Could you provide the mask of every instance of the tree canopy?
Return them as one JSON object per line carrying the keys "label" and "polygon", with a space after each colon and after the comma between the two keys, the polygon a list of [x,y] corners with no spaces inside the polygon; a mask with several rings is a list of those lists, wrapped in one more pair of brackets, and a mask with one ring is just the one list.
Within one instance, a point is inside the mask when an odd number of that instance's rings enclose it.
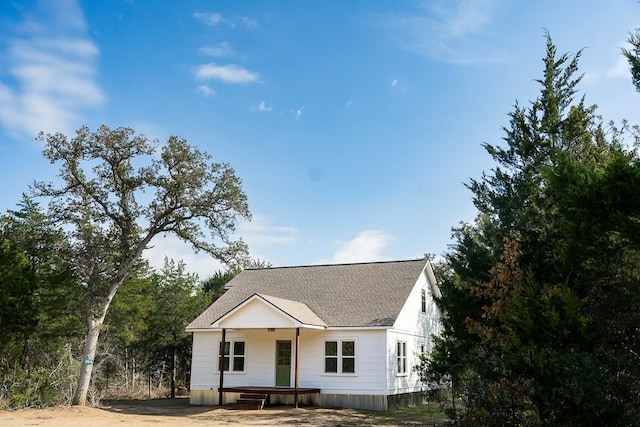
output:
{"label": "tree canopy", "polygon": [[441,279],[441,307],[445,313],[443,335],[437,338],[434,353],[420,367],[423,381],[433,384],[451,383],[455,399],[461,398],[463,405],[450,406],[451,415],[465,425],[576,425],[627,424],[637,419],[640,402],[638,369],[640,349],[639,310],[640,306],[638,224],[640,219],[639,160],[637,151],[626,142],[630,127],[603,123],[595,107],[586,105],[584,97],[577,99],[578,64],[581,53],[560,55],[548,34],[539,96],[525,107],[516,103],[500,145],[483,144],[497,166],[468,184],[478,211],[476,222],[454,228],[452,248],[446,256],[448,271]]}
{"label": "tree canopy", "polygon": [[34,183],[35,195],[49,199],[49,216],[55,224],[67,230],[67,238],[70,243],[66,255],[68,264],[85,289],[87,309],[85,314],[86,332],[83,360],[75,400],[76,405],[85,403],[100,330],[112,300],[121,285],[141,264],[141,257],[155,236],[171,232],[193,246],[195,250],[203,250],[227,264],[246,257],[247,249],[243,241],[231,239],[237,219],[250,216],[245,195],[239,178],[228,164],[213,162],[211,156],[188,144],[184,139],[172,136],[162,145],[157,141],[152,141],[128,128],[110,128],[102,126],[94,132],[82,126],[71,139],[62,133],[41,135],[37,138],[45,144],[44,157],[59,165],[59,184],[38,182]]}

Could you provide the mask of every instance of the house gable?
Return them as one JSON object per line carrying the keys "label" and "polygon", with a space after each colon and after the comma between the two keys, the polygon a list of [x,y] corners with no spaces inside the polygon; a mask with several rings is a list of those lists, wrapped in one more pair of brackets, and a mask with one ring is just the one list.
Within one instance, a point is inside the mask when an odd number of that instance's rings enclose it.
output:
{"label": "house gable", "polygon": [[215,328],[236,329],[259,328],[293,328],[302,327],[322,329],[327,325],[303,303],[261,294],[254,294],[212,323],[211,327]]}
{"label": "house gable", "polygon": [[[433,335],[439,335],[441,326],[440,321],[441,316],[440,311],[434,300],[441,296],[433,272],[428,262],[421,273],[416,279],[415,284],[394,324],[393,328],[387,331],[389,361],[387,373],[389,394],[399,394],[413,392],[422,387],[417,374],[413,368],[420,362],[420,354],[429,353],[433,347]],[[400,369],[399,363],[403,365]]]}
{"label": "house gable", "polygon": [[[434,295],[437,299],[440,295],[430,264],[427,263],[421,273],[416,278],[414,286],[408,294],[405,302],[393,325],[393,329],[416,333],[423,335],[430,333],[430,329],[425,321],[427,317],[440,316],[434,311],[438,309],[434,301]],[[422,301],[423,293],[425,298],[424,313]]]}

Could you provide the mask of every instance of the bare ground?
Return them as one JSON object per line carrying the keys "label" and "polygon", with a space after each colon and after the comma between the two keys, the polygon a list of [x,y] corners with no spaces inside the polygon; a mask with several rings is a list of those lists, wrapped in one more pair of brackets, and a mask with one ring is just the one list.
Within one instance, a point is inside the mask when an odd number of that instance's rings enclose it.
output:
{"label": "bare ground", "polygon": [[346,409],[271,407],[260,410],[234,410],[216,407],[190,406],[187,399],[144,401],[105,401],[101,408],[79,407],[68,407],[64,406],[44,409],[29,409],[14,411],[0,411],[0,426],[7,427],[29,426],[74,427],[153,426],[209,426],[213,427],[239,425],[252,426],[340,426],[346,427],[439,425],[442,420],[421,409],[416,410],[376,413]]}

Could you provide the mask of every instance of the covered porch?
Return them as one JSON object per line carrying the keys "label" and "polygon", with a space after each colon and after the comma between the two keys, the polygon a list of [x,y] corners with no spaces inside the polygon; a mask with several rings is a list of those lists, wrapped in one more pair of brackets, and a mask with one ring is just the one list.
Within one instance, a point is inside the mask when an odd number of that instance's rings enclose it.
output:
{"label": "covered porch", "polygon": [[[259,294],[255,294],[214,322],[211,326],[221,332],[219,355],[219,371],[218,400],[219,404],[243,401],[250,396],[261,399],[263,404],[287,404],[297,407],[301,404],[312,404],[321,392],[320,388],[308,387],[300,387],[300,367],[301,329],[322,330],[327,326],[303,303]],[[245,385],[237,385],[237,376],[233,385],[225,385],[225,377],[236,368],[236,350],[234,344],[227,339],[227,331],[246,332],[264,331],[260,336],[278,331],[277,337],[272,338],[275,349],[275,364],[273,364],[273,385],[264,385],[264,380],[253,384],[250,374],[244,379]],[[254,353],[250,356],[254,358],[262,356]],[[241,363],[245,363],[244,358]]]}

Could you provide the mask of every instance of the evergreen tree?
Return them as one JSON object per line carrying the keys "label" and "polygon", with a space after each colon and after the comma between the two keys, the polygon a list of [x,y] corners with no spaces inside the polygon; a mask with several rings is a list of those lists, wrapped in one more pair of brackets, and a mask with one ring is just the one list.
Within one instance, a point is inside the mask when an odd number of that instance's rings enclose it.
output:
{"label": "evergreen tree", "polygon": [[51,405],[70,402],[68,390],[75,377],[67,375],[69,355],[79,343],[81,320],[78,314],[81,308],[81,290],[70,270],[64,262],[63,255],[67,247],[64,233],[53,226],[33,200],[25,196],[18,205],[18,209],[0,217],[0,380],[0,400],[13,407]]}
{"label": "evergreen tree", "polygon": [[[0,219],[0,235],[4,242],[5,257],[12,252],[19,257],[14,260],[13,269],[9,263],[6,268],[7,278],[17,274],[23,277],[16,279],[13,289],[9,287],[9,283],[2,283],[2,291],[22,307],[14,325],[23,332],[15,334],[10,332],[14,339],[23,339],[22,366],[27,369],[36,362],[33,358],[54,351],[58,347],[62,347],[65,340],[76,337],[80,318],[77,313],[80,307],[80,290],[69,268],[64,262],[63,255],[67,248],[67,244],[63,231],[54,228],[37,203],[24,195],[16,211],[10,211]],[[7,323],[3,322],[3,331],[11,322],[7,319]]]}
{"label": "evergreen tree", "polygon": [[[597,228],[583,228],[587,224],[602,220],[589,211],[596,195],[589,196],[590,182],[621,157],[623,131],[612,127],[607,135],[594,106],[586,106],[583,98],[576,101],[579,53],[573,56],[558,54],[548,34],[540,96],[526,108],[516,104],[505,132],[504,146],[484,145],[498,166],[469,184],[479,216],[474,224],[464,224],[454,231],[454,243],[447,259],[452,272],[441,284],[444,334],[437,340],[431,359],[423,365],[423,379],[434,382],[452,381],[454,391],[464,399],[464,411],[453,415],[472,425],[519,425],[524,424],[585,425],[605,423],[623,423],[632,419],[621,390],[631,390],[630,381],[623,384],[615,378],[636,378],[624,373],[631,369],[629,352],[614,363],[607,362],[603,354],[605,343],[599,336],[612,321],[606,322],[603,309],[615,301],[621,304],[620,313],[632,311],[637,300],[622,301],[618,293],[631,297],[624,284],[637,275],[637,252],[630,251],[621,273],[616,271],[614,255],[620,251],[618,234]],[[610,203],[607,208],[615,209],[615,227],[635,223],[635,213]],[[611,254],[607,268],[599,267],[598,250]],[[628,153],[619,162],[633,168],[635,155]],[[627,187],[625,196],[635,200],[638,187]],[[580,165],[589,165],[594,175],[584,175]],[[619,287],[613,292],[603,289],[601,283]],[[611,191],[619,192],[615,186],[623,183],[611,181]],[[575,215],[577,206],[582,206],[582,216]],[[599,229],[605,234],[591,238]],[[569,184],[576,191],[566,192]]]}
{"label": "evergreen tree", "polygon": [[165,258],[164,267],[159,273],[155,274],[153,280],[152,307],[146,320],[148,330],[141,344],[150,357],[150,366],[156,366],[160,363],[165,363],[169,366],[171,399],[176,397],[176,376],[180,370],[185,375],[189,370],[191,355],[191,334],[185,331],[186,326],[206,308],[209,302],[209,298],[202,290],[197,275],[187,273],[183,262],[177,262]]}

